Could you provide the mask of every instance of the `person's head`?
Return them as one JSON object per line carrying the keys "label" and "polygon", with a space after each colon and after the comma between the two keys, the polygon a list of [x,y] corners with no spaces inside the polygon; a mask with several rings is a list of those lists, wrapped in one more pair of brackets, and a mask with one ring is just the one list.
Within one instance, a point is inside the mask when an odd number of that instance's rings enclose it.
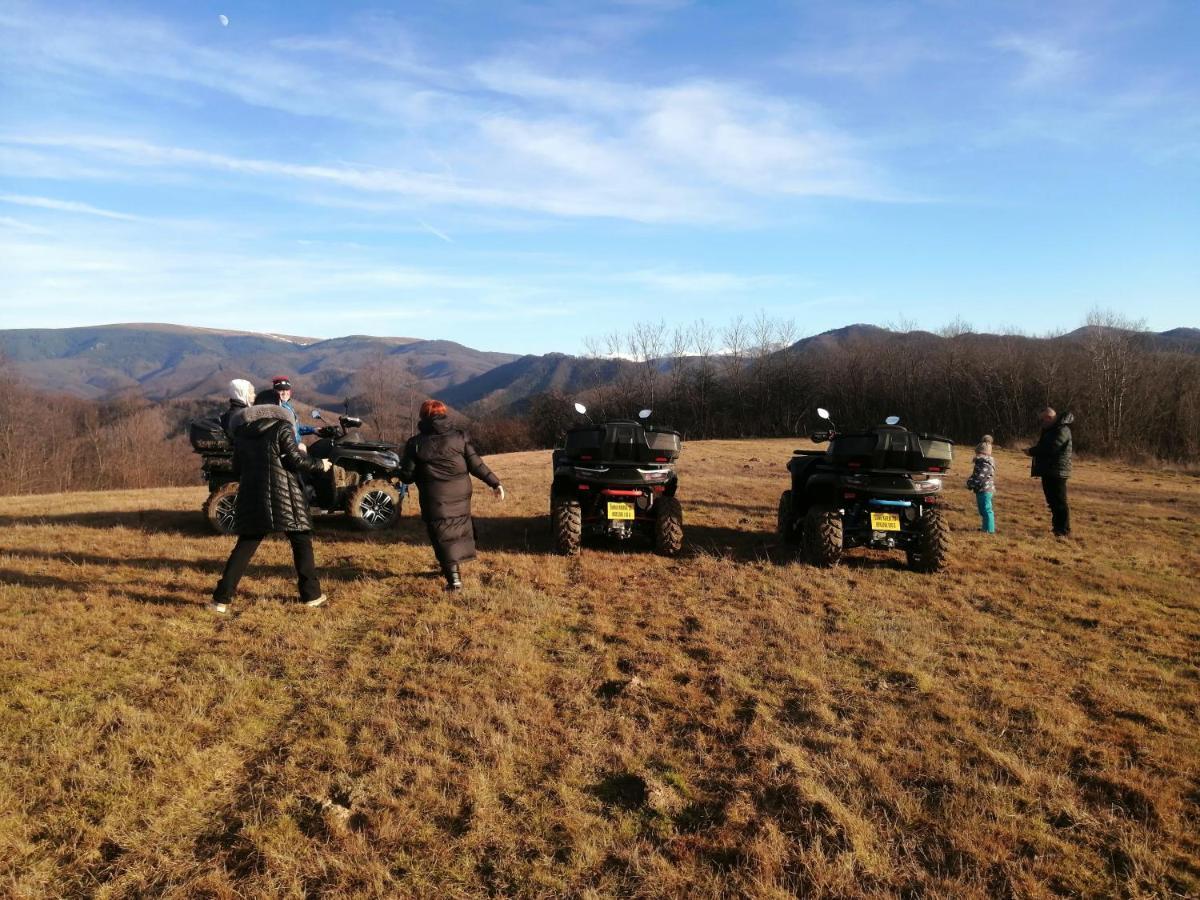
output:
{"label": "person's head", "polygon": [[427,420],[447,415],[447,407],[443,402],[435,399],[428,399],[421,404],[420,411],[420,419]]}
{"label": "person's head", "polygon": [[1054,409],[1046,405],[1039,413],[1039,422],[1043,427],[1047,427],[1051,425],[1055,422],[1057,415]]}
{"label": "person's head", "polygon": [[257,394],[254,405],[280,405],[281,401],[280,393],[273,389],[265,389]]}
{"label": "person's head", "polygon": [[273,380],[272,385],[273,389],[278,393],[282,402],[287,402],[292,397],[292,385],[289,378],[282,376],[276,376]]}
{"label": "person's head", "polygon": [[990,440],[990,436],[985,435],[975,447],[975,451],[976,455],[985,456],[991,456],[993,447],[992,441]]}
{"label": "person's head", "polygon": [[251,383],[243,379],[234,379],[229,383],[228,390],[230,399],[243,403],[248,406],[254,403],[256,394],[254,389]]}

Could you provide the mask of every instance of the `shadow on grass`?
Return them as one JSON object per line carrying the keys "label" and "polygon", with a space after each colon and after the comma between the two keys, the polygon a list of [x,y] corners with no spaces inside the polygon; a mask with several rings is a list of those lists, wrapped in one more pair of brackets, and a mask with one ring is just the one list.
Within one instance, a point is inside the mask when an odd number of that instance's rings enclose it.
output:
{"label": "shadow on grass", "polygon": [[[553,551],[549,517],[545,515],[527,516],[477,517],[475,521],[477,543],[482,550],[502,550],[538,554],[549,554]],[[427,539],[423,523],[420,534]]]}
{"label": "shadow on grass", "polygon": [[193,511],[183,510],[148,509],[144,510],[65,513],[49,511],[43,514],[6,515],[0,516],[0,528],[23,525],[78,526],[99,529],[123,527],[155,534],[171,534],[194,537],[201,536],[215,536],[198,508]]}
{"label": "shadow on grass", "polygon": [[123,598],[138,602],[152,605],[185,606],[195,605],[208,597],[199,598],[194,601],[168,594],[143,592],[129,589],[123,585],[114,585],[88,580],[74,580],[49,575],[22,572],[10,569],[0,569],[0,584],[40,588],[50,588],[80,595],[102,590],[119,592]]}
{"label": "shadow on grass", "polygon": [[[177,575],[186,572],[203,572],[217,579],[223,570],[228,555],[226,549],[231,550],[235,540],[230,536],[226,538],[228,545],[210,558],[198,560],[182,560],[163,557],[134,557],[115,554],[110,556],[72,551],[59,552],[25,548],[0,548],[0,552],[18,556],[77,566],[96,566],[111,570],[129,568],[150,572],[163,572]],[[318,556],[318,573],[324,577],[347,578],[365,577],[374,578],[387,578],[397,574],[391,570],[382,570],[358,564],[353,558],[332,558],[322,563],[319,537],[315,544]],[[250,564],[248,575],[288,577],[296,575],[294,566],[286,564],[263,564],[257,554]],[[287,543],[281,535],[274,539]],[[27,575],[26,578],[51,577]]]}

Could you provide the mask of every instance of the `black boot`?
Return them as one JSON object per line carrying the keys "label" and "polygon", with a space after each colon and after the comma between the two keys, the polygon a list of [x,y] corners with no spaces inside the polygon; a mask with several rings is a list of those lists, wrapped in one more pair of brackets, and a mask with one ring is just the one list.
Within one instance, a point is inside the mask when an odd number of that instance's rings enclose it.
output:
{"label": "black boot", "polygon": [[451,592],[463,590],[463,585],[457,564],[450,564],[445,566],[443,571],[446,579],[446,590]]}

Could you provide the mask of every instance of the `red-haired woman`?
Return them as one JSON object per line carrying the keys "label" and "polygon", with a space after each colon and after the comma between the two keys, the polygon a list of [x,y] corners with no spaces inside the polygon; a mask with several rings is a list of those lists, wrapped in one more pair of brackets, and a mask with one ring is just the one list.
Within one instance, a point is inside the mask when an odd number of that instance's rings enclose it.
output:
{"label": "red-haired woman", "polygon": [[481,459],[467,434],[453,427],[447,418],[447,408],[441,401],[427,400],[421,406],[418,433],[407,441],[400,474],[405,483],[416,483],[419,490],[421,510],[436,555],[447,581],[447,591],[462,590],[459,562],[475,558],[474,528],[471,516],[472,475],[486,483],[498,498],[504,499],[504,491],[499,479]]}

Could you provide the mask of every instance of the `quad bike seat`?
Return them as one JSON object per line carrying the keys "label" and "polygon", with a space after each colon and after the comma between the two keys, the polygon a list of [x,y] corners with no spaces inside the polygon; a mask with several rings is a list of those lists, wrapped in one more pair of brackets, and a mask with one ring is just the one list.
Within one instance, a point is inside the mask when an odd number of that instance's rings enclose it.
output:
{"label": "quad bike seat", "polygon": [[367,441],[343,441],[339,443],[339,447],[344,450],[385,451],[397,451],[401,448],[397,444],[385,442]]}

